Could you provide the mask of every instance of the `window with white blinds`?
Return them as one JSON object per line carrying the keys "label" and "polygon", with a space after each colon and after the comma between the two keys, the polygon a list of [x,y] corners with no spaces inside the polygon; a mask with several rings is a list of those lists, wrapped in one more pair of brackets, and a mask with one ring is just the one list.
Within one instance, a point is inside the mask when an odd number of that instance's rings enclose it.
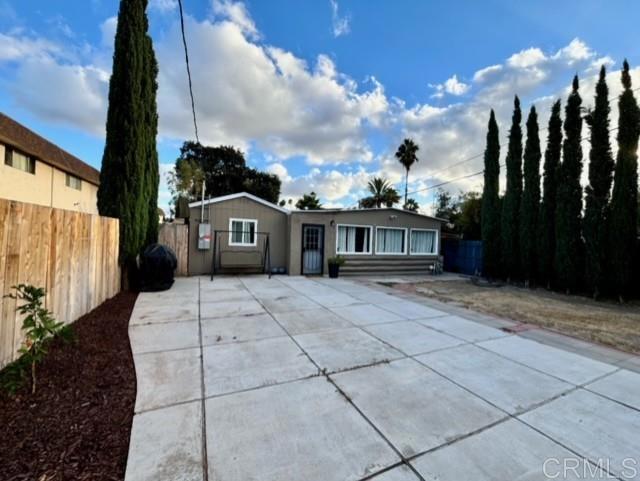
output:
{"label": "window with white blinds", "polygon": [[437,254],[437,230],[421,230],[411,229],[410,249],[410,253],[414,255],[433,255]]}
{"label": "window with white blinds", "polygon": [[237,219],[231,218],[229,222],[229,232],[230,230],[229,243],[230,246],[255,246],[256,244],[257,220],[253,219]]}
{"label": "window with white blinds", "polygon": [[337,225],[337,237],[336,250],[337,254],[371,254],[371,234],[372,226]]}
{"label": "window with white blinds", "polygon": [[406,229],[376,227],[376,254],[406,254]]}

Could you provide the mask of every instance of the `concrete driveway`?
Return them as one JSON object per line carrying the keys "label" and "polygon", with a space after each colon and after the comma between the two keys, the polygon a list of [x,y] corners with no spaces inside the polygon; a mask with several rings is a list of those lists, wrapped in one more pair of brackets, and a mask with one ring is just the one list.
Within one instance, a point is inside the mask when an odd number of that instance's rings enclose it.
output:
{"label": "concrete driveway", "polygon": [[513,324],[496,320],[354,280],[317,278],[252,276],[254,277],[179,278],[169,292],[140,294],[129,325],[138,381],[138,389],[126,477],[126,481],[290,481],[376,480],[380,481],[441,480],[450,481],[577,479],[640,479],[640,374],[620,367],[636,365],[636,358],[569,340],[563,350],[548,344],[563,344],[550,335],[512,335],[500,328]]}

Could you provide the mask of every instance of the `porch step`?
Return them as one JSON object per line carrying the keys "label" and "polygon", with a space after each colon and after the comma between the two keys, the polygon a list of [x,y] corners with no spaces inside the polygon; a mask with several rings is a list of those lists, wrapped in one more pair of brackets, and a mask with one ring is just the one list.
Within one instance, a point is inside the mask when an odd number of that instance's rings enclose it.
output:
{"label": "porch step", "polygon": [[426,274],[430,272],[432,267],[435,263],[435,259],[408,259],[404,258],[392,259],[387,258],[385,259],[348,259],[346,263],[340,268],[341,275],[379,275]]}

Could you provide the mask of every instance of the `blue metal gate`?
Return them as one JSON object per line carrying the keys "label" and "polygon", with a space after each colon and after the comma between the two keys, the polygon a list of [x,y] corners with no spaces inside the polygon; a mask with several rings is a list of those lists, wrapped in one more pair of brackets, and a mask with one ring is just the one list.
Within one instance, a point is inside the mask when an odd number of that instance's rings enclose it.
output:
{"label": "blue metal gate", "polygon": [[463,240],[451,239],[443,239],[444,271],[457,272],[470,275],[474,275],[482,272],[482,241]]}

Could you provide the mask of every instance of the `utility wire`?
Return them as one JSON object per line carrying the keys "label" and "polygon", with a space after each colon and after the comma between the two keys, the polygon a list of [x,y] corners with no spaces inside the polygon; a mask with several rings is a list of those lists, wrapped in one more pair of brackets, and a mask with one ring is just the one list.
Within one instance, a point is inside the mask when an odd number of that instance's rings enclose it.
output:
{"label": "utility wire", "polygon": [[189,60],[188,51],[185,33],[182,0],[178,0],[180,18],[182,38],[184,49],[185,55],[186,67],[188,78],[188,82],[191,102],[191,106],[193,118],[195,133],[196,142],[199,144],[199,139],[197,121],[196,117],[195,104],[193,92],[192,83]]}

